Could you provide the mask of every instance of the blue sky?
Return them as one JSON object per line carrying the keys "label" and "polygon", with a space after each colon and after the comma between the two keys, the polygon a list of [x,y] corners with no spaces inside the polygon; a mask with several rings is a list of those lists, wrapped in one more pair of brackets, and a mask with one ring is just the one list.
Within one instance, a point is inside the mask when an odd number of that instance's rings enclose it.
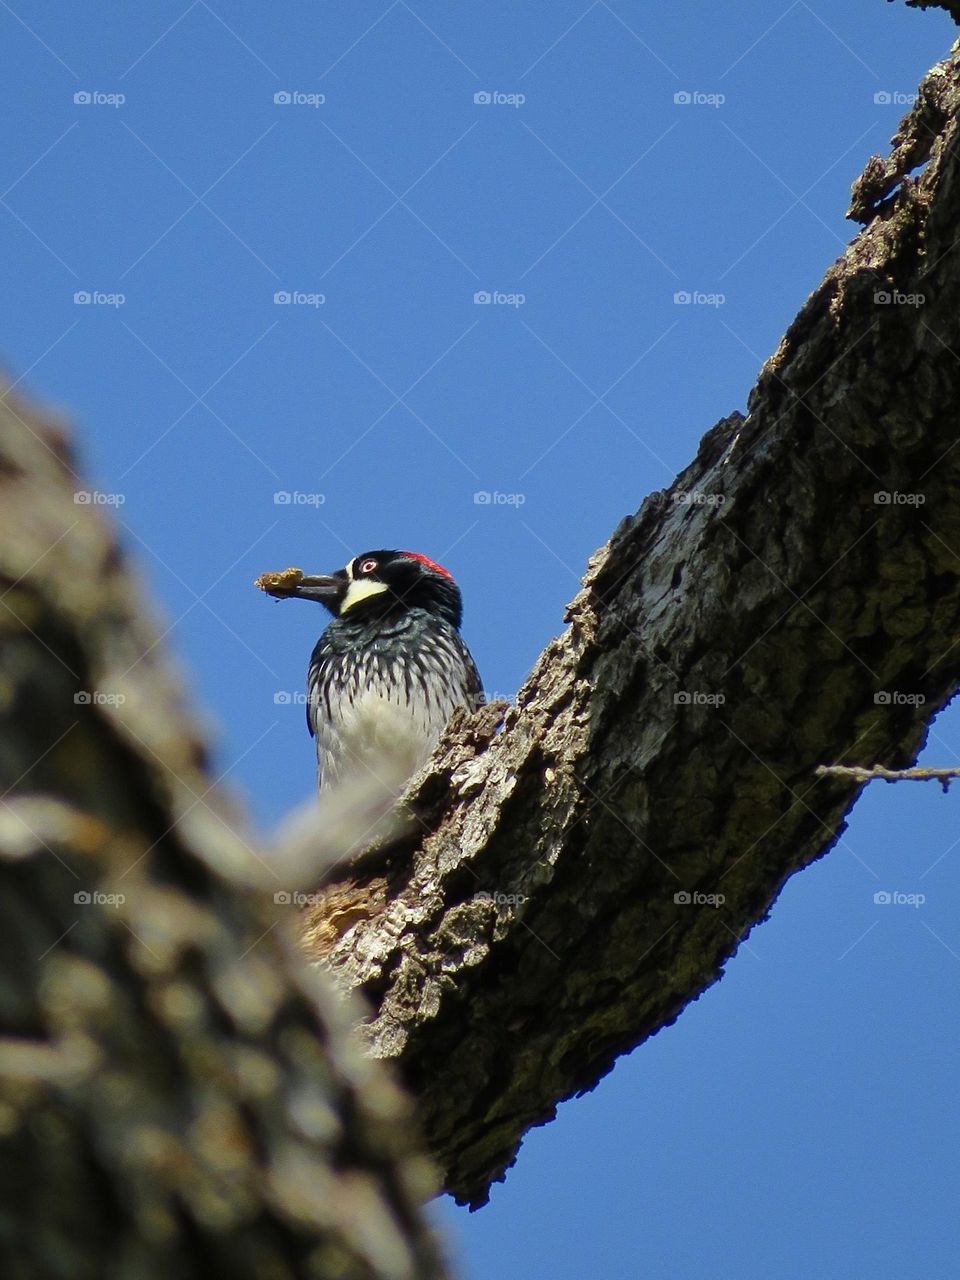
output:
{"label": "blue sky", "polygon": [[[91,489],[119,520],[215,739],[217,768],[266,831],[311,790],[314,764],[298,695],[321,618],[317,609],[265,600],[250,584],[264,568],[332,569],[368,546],[419,549],[449,565],[465,591],[465,632],[490,691],[509,696],[554,634],[588,556],[645,494],[668,484],[718,417],[743,405],[760,364],[855,228],[842,220],[851,184],[869,154],[883,150],[919,78],[954,38],[948,18],[874,0],[721,6],[556,1],[552,6],[408,4],[155,3],[100,10],[22,0],[0,7],[6,61],[0,230],[8,277],[0,346],[13,377],[76,423]],[[835,853],[794,880],[709,993],[524,1144],[519,1163],[480,1214],[436,1206],[462,1274],[474,1280],[584,1277],[918,1277],[951,1273],[956,1253],[958,983],[960,953],[957,797],[904,786],[869,792]],[[960,718],[949,710],[936,723],[925,760],[957,762]],[[873,903],[878,890],[925,896],[921,906]]]}

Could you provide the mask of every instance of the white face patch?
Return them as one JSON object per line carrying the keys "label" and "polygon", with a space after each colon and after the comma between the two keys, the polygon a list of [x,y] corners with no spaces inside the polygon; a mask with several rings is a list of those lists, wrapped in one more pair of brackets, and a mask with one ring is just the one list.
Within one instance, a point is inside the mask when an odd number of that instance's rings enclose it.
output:
{"label": "white face patch", "polygon": [[341,617],[357,604],[363,600],[384,592],[389,589],[385,583],[380,582],[369,579],[354,579],[349,586],[340,608]]}

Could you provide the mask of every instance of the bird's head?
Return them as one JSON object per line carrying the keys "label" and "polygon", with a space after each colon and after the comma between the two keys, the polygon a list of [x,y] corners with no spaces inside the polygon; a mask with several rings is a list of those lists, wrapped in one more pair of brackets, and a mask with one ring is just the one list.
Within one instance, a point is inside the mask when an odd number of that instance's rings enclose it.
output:
{"label": "bird's head", "polygon": [[460,591],[449,572],[427,556],[409,551],[383,549],[365,552],[355,557],[342,569],[328,575],[304,575],[286,590],[271,590],[271,594],[316,601],[322,604],[337,617],[365,621],[419,608],[445,619],[458,628],[462,617],[462,600]]}

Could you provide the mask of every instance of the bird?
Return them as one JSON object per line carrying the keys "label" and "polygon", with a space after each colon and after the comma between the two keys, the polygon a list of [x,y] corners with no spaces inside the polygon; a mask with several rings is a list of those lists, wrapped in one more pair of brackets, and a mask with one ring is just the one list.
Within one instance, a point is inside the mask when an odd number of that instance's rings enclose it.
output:
{"label": "bird", "polygon": [[318,791],[322,797],[354,780],[373,777],[394,795],[399,795],[408,781],[428,759],[453,712],[460,706],[473,711],[484,701],[481,677],[461,634],[462,595],[450,572],[426,555],[410,551],[381,549],[364,552],[330,575],[300,575],[283,590],[275,587],[270,593],[320,602],[333,616],[312,652],[308,668],[306,715],[308,728],[316,742]]}

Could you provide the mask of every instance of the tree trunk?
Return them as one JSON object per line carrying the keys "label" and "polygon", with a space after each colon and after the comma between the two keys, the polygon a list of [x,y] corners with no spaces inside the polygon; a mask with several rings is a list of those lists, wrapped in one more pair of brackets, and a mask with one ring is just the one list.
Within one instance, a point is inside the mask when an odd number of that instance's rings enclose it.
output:
{"label": "tree trunk", "polygon": [[[803,307],[751,394],[748,413],[721,420],[669,492],[652,495],[592,559],[563,636],[549,645],[498,731],[498,707],[454,725],[408,800],[429,833],[382,869],[336,884],[305,920],[306,938],[343,987],[360,988],[373,1005],[364,1033],[375,1056],[396,1060],[415,1094],[428,1145],[452,1193],[477,1205],[513,1159],[524,1132],[572,1094],[592,1087],[620,1055],[669,1022],[716,978],[746,932],[765,917],[786,878],[835,844],[860,785],[815,773],[822,763],[910,765],[931,718],[960,682],[960,455],[955,408],[960,392],[958,53],[928,75],[889,163],[875,158],[855,190],[854,214],[870,223]],[[258,891],[257,858],[238,816],[226,809],[111,532],[86,503],[59,434],[9,397],[0,404],[0,639],[3,649],[0,839],[0,972],[0,1128],[6,1213],[0,1221],[6,1275],[432,1277],[441,1271],[416,1206],[427,1186],[398,1092],[353,1045],[324,975],[304,976]]]}

